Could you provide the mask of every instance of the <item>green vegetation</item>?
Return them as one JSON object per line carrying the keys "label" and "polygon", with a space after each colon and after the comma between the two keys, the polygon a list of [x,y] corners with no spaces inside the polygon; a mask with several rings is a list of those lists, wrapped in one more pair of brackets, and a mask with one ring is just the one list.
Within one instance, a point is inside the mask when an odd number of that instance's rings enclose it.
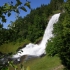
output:
{"label": "green vegetation", "polygon": [[[15,19],[17,20],[8,25],[8,29],[3,28],[3,24],[0,23],[0,52],[7,53],[7,54],[11,52],[14,53],[18,50],[17,49],[21,48],[22,47],[30,42],[37,43],[42,39],[43,34],[48,22],[50,16],[56,13],[61,12],[61,15],[58,22],[54,26],[53,35],[54,33],[54,38],[50,38],[52,39],[48,41],[47,47],[46,49],[47,55],[51,55],[49,56],[44,56],[46,57],[36,59],[34,60],[28,61],[24,64],[25,68],[26,66],[30,66],[26,68],[32,70],[51,70],[61,65],[61,63],[62,61],[62,63],[66,68],[66,70],[70,70],[70,0],[68,0],[65,2],[62,0],[51,0],[50,3],[51,4],[45,5],[40,5],[42,6],[35,9],[32,9],[30,13],[31,14],[26,15],[24,18],[20,17],[17,18],[19,19]],[[0,17],[1,17],[3,22],[6,22],[5,16],[2,15],[6,12],[3,12],[4,8],[0,13]],[[17,0],[18,6],[17,4],[18,7],[21,3],[19,0]],[[9,4],[7,4],[3,5],[8,7],[8,10],[10,10],[9,8]],[[60,59],[58,57],[54,56],[55,55],[57,54],[60,58]],[[8,16],[9,16],[12,14],[8,12]],[[29,6],[30,7],[28,2],[27,6]],[[52,56],[53,56],[55,57],[49,57]],[[1,6],[0,8],[1,10]],[[31,64],[32,62],[32,66]],[[19,4],[18,2],[19,1]],[[61,59],[61,61],[60,60]]]}
{"label": "green vegetation", "polygon": [[[41,58],[37,58],[32,60],[32,59],[28,61],[27,61],[24,63],[24,67],[27,67],[28,66],[30,67],[30,70],[56,70],[57,69],[57,70],[63,70],[63,67],[61,63],[61,60],[59,59],[59,57],[55,56],[54,57],[46,56]],[[58,68],[59,66],[62,66],[61,68]],[[58,68],[58,69],[57,68]]]}
{"label": "green vegetation", "polygon": [[53,55],[58,54],[61,60],[62,60],[62,64],[66,67],[66,70],[70,70],[70,55],[69,57],[70,51],[70,18],[69,20],[70,16],[70,0],[66,0],[68,1],[64,4],[65,13],[62,13],[61,15],[58,23],[54,25],[54,28],[53,33],[55,37],[51,39],[48,43],[47,48],[46,47],[48,55]]}
{"label": "green vegetation", "polygon": [[[12,11],[17,13],[18,15],[20,13],[19,10],[27,11],[25,7],[26,5],[28,8],[32,8],[30,6],[30,2],[29,1],[25,1],[27,2],[23,4],[23,7],[22,5],[21,7],[22,3],[20,0],[16,0],[16,4],[14,5],[13,6],[13,1],[9,2],[11,3],[6,3],[2,6],[0,6],[0,19],[2,22],[6,22],[7,18],[6,20],[5,14],[6,15],[9,17],[10,16]],[[18,16],[17,15],[17,17],[18,17]],[[1,23],[1,22],[0,21],[0,23]]]}
{"label": "green vegetation", "polygon": [[9,67],[7,67],[7,69],[5,66],[4,70],[5,70],[5,67],[6,69],[7,70],[15,70],[13,69],[18,70],[63,70],[64,68],[64,67],[61,63],[61,61],[59,57],[57,56],[52,57],[48,56],[45,56],[41,58],[34,58],[27,61],[23,61],[22,63],[15,65],[12,64],[12,62],[9,62]]}
{"label": "green vegetation", "polygon": [[8,54],[9,53],[16,53],[17,51],[17,49],[18,51],[20,47],[21,48],[25,47],[26,43],[27,44],[31,42],[29,41],[25,39],[25,40],[21,42],[18,40],[15,42],[4,43],[4,44],[0,46],[0,52]]}
{"label": "green vegetation", "polygon": [[[57,56],[52,57],[45,55],[47,56],[45,56],[41,58],[33,58],[27,61],[24,61],[19,64],[15,65],[11,65],[13,64],[11,62],[9,68],[10,70],[14,70],[14,68],[18,69],[19,70],[23,69],[26,70],[63,70],[64,68],[64,67],[61,63],[61,61],[59,57]],[[16,66],[16,67],[15,68],[15,66]]]}
{"label": "green vegetation", "polygon": [[[20,17],[17,17],[19,18],[15,20],[17,21],[11,22],[12,23],[8,25],[8,29],[3,28],[3,26],[4,25],[0,24],[0,45],[5,44],[3,43],[16,42],[18,38],[19,39],[21,40],[19,41],[22,41],[26,39],[32,42],[35,42],[38,38],[43,36],[45,28],[46,28],[48,21],[48,17],[53,14],[54,14],[54,11],[56,11],[57,14],[57,10],[61,10],[58,8],[55,10],[53,7],[53,10],[51,10],[52,6],[51,7],[52,0],[51,3],[47,5],[40,5],[42,6],[35,9],[32,9],[30,13],[31,14],[26,15],[24,18]],[[61,5],[63,0],[61,0],[60,2],[59,0],[59,4]]]}
{"label": "green vegetation", "polygon": [[42,38],[43,37],[38,37],[40,38],[36,39],[34,43],[37,44],[39,44],[41,42]]}

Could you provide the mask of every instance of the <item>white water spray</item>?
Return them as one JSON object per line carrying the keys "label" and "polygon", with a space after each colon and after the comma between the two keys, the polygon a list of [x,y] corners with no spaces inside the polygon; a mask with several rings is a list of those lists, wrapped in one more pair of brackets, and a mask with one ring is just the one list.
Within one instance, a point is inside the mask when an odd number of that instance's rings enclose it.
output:
{"label": "white water spray", "polygon": [[[39,44],[34,44],[30,43],[27,45],[26,46],[26,47],[18,51],[17,54],[13,55],[13,58],[18,58],[24,55],[38,56],[42,56],[40,55],[45,54],[45,51],[46,45],[48,41],[52,36],[53,38],[52,30],[53,32],[53,24],[57,22],[59,18],[60,14],[60,13],[53,15],[50,20],[47,27],[46,27],[44,35],[42,40],[40,44],[38,45]],[[22,51],[21,52],[21,50],[22,50]]]}

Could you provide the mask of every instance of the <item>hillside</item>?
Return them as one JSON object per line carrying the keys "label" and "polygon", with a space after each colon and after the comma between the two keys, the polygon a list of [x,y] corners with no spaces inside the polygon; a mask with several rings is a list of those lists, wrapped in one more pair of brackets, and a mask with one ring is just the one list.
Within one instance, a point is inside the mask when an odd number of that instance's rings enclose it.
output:
{"label": "hillside", "polygon": [[[24,67],[26,68],[30,68],[30,70],[63,70],[63,64],[65,68],[66,66],[66,70],[70,70],[70,0],[67,0],[65,3],[64,0],[58,0],[60,1],[56,0],[57,1],[51,0],[50,3],[51,4],[45,5],[40,5],[42,6],[35,9],[32,9],[29,15],[28,13],[23,19],[21,16],[16,19],[16,21],[10,23],[12,24],[8,25],[8,29],[3,28],[3,26],[4,25],[0,24],[0,53],[8,54],[12,53],[12,55],[18,51],[20,49],[24,47],[25,47],[25,45],[31,42],[32,43],[39,43],[42,39],[44,32],[45,29],[48,23],[50,16],[51,16],[56,13],[61,13],[59,20],[56,25],[55,23],[54,26],[53,30],[54,38],[52,38],[48,41],[46,50],[47,54],[45,57],[34,59],[27,61],[24,63]],[[54,56],[57,54],[59,56]]]}

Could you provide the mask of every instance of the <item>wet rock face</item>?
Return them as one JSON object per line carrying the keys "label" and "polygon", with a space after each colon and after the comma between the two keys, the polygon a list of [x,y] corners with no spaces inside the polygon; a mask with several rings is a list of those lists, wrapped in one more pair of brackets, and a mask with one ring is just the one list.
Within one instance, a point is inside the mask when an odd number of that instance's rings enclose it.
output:
{"label": "wet rock face", "polygon": [[25,55],[20,58],[20,62],[26,61],[25,60],[27,57],[27,55]]}
{"label": "wet rock face", "polygon": [[43,57],[47,54],[43,54],[39,57]]}

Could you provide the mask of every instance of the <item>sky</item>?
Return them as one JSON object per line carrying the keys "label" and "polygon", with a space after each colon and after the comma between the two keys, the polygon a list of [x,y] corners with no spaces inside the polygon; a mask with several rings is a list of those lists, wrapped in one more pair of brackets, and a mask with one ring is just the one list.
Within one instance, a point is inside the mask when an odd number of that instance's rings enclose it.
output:
{"label": "sky", "polygon": [[[46,4],[45,5],[50,3],[50,0],[27,0],[31,2],[30,4],[32,9],[34,9],[41,6],[42,4]],[[6,28],[7,28],[7,27],[10,23],[10,21],[15,21],[16,19],[16,13],[12,12],[11,16],[10,17],[6,16],[7,22],[5,23],[3,23],[3,27]],[[20,12],[21,13],[18,15],[23,17],[30,13],[30,9],[26,7],[27,11],[27,12],[20,10]],[[0,6],[3,6],[4,4],[5,3],[9,3],[7,2],[11,3],[9,2],[13,1],[13,4],[16,4],[16,0],[2,0],[0,2]],[[24,3],[27,1],[25,0],[20,0],[23,4],[24,6]]]}

